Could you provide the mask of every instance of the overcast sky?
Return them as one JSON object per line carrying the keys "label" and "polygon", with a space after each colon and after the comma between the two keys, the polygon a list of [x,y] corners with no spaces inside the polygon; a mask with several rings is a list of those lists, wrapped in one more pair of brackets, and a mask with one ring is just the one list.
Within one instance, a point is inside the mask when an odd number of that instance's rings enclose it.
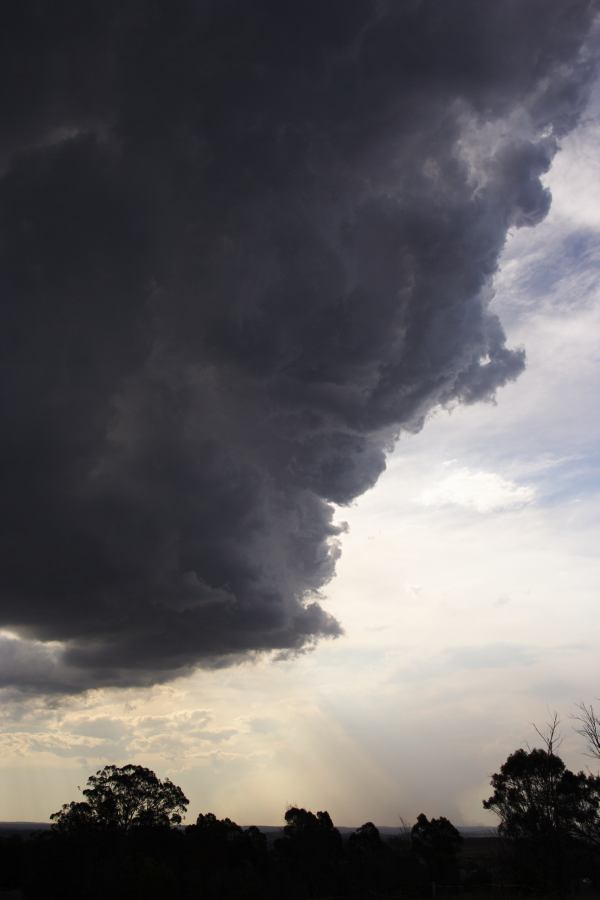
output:
{"label": "overcast sky", "polygon": [[411,822],[420,811],[464,824],[495,822],[481,807],[493,771],[557,709],[564,719],[564,756],[574,768],[588,765],[568,718],[575,703],[598,695],[600,484],[598,393],[600,385],[600,190],[598,89],[592,90],[595,4],[522,2],[481,3],[305,4],[297,14],[262,0],[254,5],[181,2],[176,12],[130,4],[70,16],[67,2],[50,18],[27,4],[15,15],[3,73],[18,87],[7,111],[0,187],[5,360],[1,601],[0,819],[47,819],[101,764],[139,762],[180,783],[191,800],[189,819],[209,810],[244,823],[276,824],[289,804],[328,810],[337,824]]}

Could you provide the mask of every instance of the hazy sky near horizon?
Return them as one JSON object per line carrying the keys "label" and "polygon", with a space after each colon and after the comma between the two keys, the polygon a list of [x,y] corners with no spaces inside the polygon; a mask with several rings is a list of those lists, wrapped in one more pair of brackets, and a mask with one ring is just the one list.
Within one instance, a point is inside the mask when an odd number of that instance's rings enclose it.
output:
{"label": "hazy sky near horizon", "polygon": [[[600,441],[600,330],[600,94],[596,87],[574,131],[574,114],[591,76],[571,65],[593,3],[557,3],[572,12],[572,46],[549,30],[538,38],[550,60],[544,73],[527,71],[513,29],[532,27],[539,3],[505,4],[492,24],[474,19],[485,48],[497,29],[522,83],[506,74],[501,53],[470,82],[435,41],[461,43],[467,1],[453,5],[455,18],[421,33],[413,3],[401,7],[432,55],[431,69],[409,60],[415,83],[395,106],[393,55],[366,2],[319,22],[324,44],[308,34],[315,83],[328,99],[310,113],[281,114],[291,95],[253,85],[244,103],[256,104],[254,125],[233,102],[232,118],[222,122],[217,102],[200,123],[189,86],[163,132],[152,133],[142,88],[128,69],[116,103],[108,77],[84,110],[61,84],[49,90],[7,143],[1,200],[11,214],[24,203],[5,276],[16,298],[9,366],[25,417],[6,407],[12,429],[5,455],[7,509],[1,609],[0,819],[45,820],[102,764],[140,762],[181,785],[191,801],[189,819],[209,810],[244,824],[278,824],[288,804],[328,810],[337,824],[412,822],[420,811],[464,824],[495,824],[481,806],[492,772],[557,709],[564,721],[564,757],[574,768],[589,765],[569,720],[575,702],[599,695]],[[266,54],[265,71],[297,79],[305,64],[284,62],[255,36],[259,50],[234,44],[239,55]],[[217,78],[214,69],[189,68],[184,49],[168,92],[184,78]],[[341,72],[353,98],[353,110],[330,111]],[[245,165],[213,154],[228,139],[248,153]],[[358,108],[366,118],[372,141],[352,132],[348,123]],[[199,201],[216,218],[215,239],[194,210]],[[384,139],[396,116],[401,137],[391,150]],[[237,165],[239,179],[226,187],[211,185]],[[59,229],[52,255],[41,253],[53,227]],[[180,167],[156,186],[163,162]],[[31,331],[20,332],[22,310],[33,317]],[[270,10],[267,30],[286,31]],[[371,113],[371,90],[386,101]],[[213,40],[231,32],[219,19]],[[38,353],[40,381],[28,377]],[[264,149],[277,133],[278,152]],[[322,203],[325,184],[336,194]]]}

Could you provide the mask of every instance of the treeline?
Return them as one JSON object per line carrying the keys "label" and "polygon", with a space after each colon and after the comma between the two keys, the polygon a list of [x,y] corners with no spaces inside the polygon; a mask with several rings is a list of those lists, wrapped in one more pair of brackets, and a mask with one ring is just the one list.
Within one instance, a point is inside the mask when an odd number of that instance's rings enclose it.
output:
{"label": "treeline", "polygon": [[[514,751],[491,779],[492,795],[482,805],[499,816],[498,838],[464,840],[450,820],[419,815],[415,824],[384,840],[375,825],[369,821],[344,838],[326,811],[313,812],[296,806],[287,810],[283,829],[273,839],[255,827],[243,828],[228,818],[219,819],[211,813],[200,814],[193,825],[181,825],[189,802],[180,787],[139,765],[107,766],[89,778],[81,800],[68,803],[52,816],[53,828],[24,838],[13,836],[0,839],[0,891],[13,890],[28,900],[164,900],[311,900],[315,898],[390,900],[401,897],[454,896],[471,893],[473,897],[530,894],[537,897],[595,895],[600,887],[600,776],[569,770],[558,754],[558,721],[556,717],[544,733],[538,732],[544,747]],[[591,707],[581,707],[581,726],[591,754],[600,758],[600,726]]]}
{"label": "treeline", "polygon": [[368,822],[343,839],[327,812],[292,808],[286,811],[284,829],[273,839],[255,827],[243,828],[227,818],[219,819],[210,813],[199,815],[195,824],[186,827],[134,824],[129,827],[100,826],[52,829],[24,839],[13,837],[0,841],[0,889],[21,888],[24,897],[36,900],[156,900],[301,900],[305,898],[370,898],[406,896],[431,896],[431,884],[483,886],[492,879],[492,872],[474,864],[466,871],[460,867],[461,835],[447,819],[428,819],[422,814],[412,830],[384,841],[375,825]]}

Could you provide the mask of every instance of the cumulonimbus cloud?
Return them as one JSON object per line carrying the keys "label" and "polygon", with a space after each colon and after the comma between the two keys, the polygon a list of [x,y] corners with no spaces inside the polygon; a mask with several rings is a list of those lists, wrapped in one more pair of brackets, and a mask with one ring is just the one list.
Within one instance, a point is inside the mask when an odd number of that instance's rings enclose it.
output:
{"label": "cumulonimbus cloud", "polygon": [[0,626],[19,665],[1,669],[1,684],[71,691],[102,684],[147,684],[204,665],[221,665],[267,649],[293,653],[341,629],[318,603],[318,590],[332,577],[339,548],[332,504],[346,504],[374,484],[385,465],[385,453],[402,429],[417,430],[435,405],[485,400],[524,369],[524,351],[507,347],[501,325],[490,309],[491,283],[508,229],[538,223],[551,201],[540,179],[583,107],[594,68],[589,39],[597,4],[586,0],[446,0],[305,0],[301,2],[214,0],[25,3],[6,10],[0,76],[13,92],[3,92],[0,197],[0,232],[2,381]]}

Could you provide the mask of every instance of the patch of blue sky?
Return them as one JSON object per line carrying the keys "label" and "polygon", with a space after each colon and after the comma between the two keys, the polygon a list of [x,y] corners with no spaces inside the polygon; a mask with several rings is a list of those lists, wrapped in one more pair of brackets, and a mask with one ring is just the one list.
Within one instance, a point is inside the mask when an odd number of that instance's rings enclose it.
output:
{"label": "patch of blue sky", "polygon": [[536,308],[542,310],[550,308],[567,312],[579,306],[587,306],[598,294],[598,274],[600,270],[600,232],[589,227],[565,230],[542,226],[539,234],[517,235],[507,249],[503,262],[503,267],[496,280],[496,303],[507,326],[513,317],[519,318],[519,311],[528,315]]}
{"label": "patch of blue sky", "polygon": [[[519,286],[532,299],[543,299],[552,298],[560,301],[561,305],[569,307],[584,302],[597,285],[597,276],[600,269],[600,234],[587,228],[567,233],[553,251],[534,260],[524,270]],[[577,295],[572,295],[569,290],[564,290],[574,281],[574,272],[579,289]]]}
{"label": "patch of blue sky", "polygon": [[538,506],[558,506],[567,502],[584,497],[589,499],[600,497],[600,456],[564,462],[553,467],[551,471],[534,474],[528,478],[528,483],[535,488]]}

